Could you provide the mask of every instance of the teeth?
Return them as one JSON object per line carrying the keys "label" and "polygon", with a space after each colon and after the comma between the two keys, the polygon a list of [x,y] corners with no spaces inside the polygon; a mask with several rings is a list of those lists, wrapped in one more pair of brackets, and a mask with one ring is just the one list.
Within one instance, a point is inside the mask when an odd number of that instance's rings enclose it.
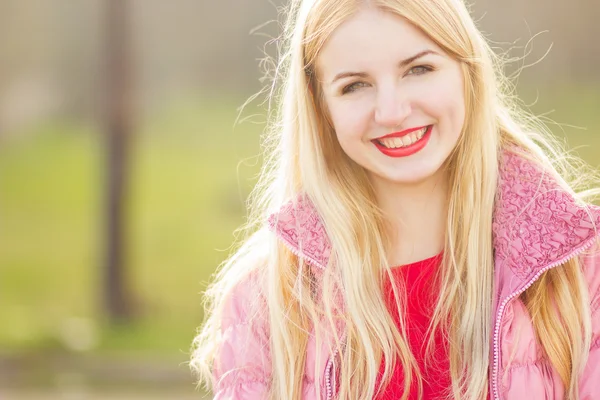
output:
{"label": "teeth", "polygon": [[396,148],[403,147],[403,144],[402,139],[398,138],[389,138],[385,139],[378,139],[379,143],[386,147],[391,148]]}
{"label": "teeth", "polygon": [[395,148],[404,147],[412,144],[421,139],[424,135],[427,130],[427,126],[418,131],[412,133],[401,138],[394,138],[378,139],[379,143],[388,148]]}

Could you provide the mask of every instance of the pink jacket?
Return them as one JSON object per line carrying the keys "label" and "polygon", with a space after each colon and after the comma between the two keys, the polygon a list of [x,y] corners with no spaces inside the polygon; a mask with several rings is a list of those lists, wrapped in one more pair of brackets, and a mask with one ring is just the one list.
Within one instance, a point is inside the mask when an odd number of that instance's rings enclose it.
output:
{"label": "pink jacket", "polygon": [[[537,400],[548,399],[563,399],[563,386],[557,373],[541,354],[540,347],[536,342],[530,317],[518,296],[535,282],[545,270],[559,266],[573,257],[581,257],[584,273],[589,285],[592,314],[593,338],[588,362],[580,381],[580,400],[600,399],[600,249],[596,244],[599,233],[593,227],[600,225],[600,207],[589,206],[590,213],[571,196],[530,162],[506,151],[500,169],[499,186],[493,224],[495,264],[493,311],[494,318],[489,381],[491,399]],[[262,296],[249,278],[237,286],[228,298],[222,326],[223,339],[214,367],[214,400],[231,399],[264,399],[266,395],[271,373],[268,326],[265,322],[250,318],[252,300]],[[327,264],[331,248],[323,226],[313,207],[305,201],[293,207],[291,202],[269,218],[270,228],[286,246],[310,265],[318,277]],[[331,345],[325,346],[320,352],[326,356],[317,361],[316,343],[312,334],[307,349],[307,358],[303,388],[303,399],[316,399],[319,391],[323,399],[335,398],[333,376],[338,358]],[[314,374],[316,364],[318,373]]]}

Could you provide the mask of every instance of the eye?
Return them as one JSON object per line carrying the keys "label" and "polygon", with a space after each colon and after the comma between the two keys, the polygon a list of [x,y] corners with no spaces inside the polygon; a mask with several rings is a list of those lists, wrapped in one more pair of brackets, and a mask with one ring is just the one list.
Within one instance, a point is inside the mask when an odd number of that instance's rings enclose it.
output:
{"label": "eye", "polygon": [[433,71],[433,68],[431,66],[425,65],[420,65],[418,66],[412,67],[409,71],[408,75],[420,75]]}
{"label": "eye", "polygon": [[353,83],[348,85],[343,88],[341,93],[343,94],[350,93],[355,91],[359,88],[368,85],[364,82],[355,82]]}

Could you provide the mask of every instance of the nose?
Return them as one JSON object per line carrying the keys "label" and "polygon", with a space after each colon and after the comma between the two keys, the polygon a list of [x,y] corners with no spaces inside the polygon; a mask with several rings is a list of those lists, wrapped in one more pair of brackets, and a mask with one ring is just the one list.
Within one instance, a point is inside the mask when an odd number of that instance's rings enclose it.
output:
{"label": "nose", "polygon": [[410,103],[406,96],[399,94],[396,88],[388,90],[380,91],[377,95],[374,118],[376,123],[379,125],[392,128],[401,125],[406,118],[410,115],[411,111]]}

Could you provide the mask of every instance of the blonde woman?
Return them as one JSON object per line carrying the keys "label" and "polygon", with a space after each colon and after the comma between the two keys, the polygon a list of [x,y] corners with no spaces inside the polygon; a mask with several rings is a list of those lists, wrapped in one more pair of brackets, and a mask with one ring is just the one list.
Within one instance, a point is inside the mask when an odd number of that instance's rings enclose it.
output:
{"label": "blonde woman", "polygon": [[222,266],[208,292],[207,320],[195,341],[192,365],[217,399],[547,399],[600,399],[600,252],[598,244],[600,209],[582,200],[592,192],[577,191],[573,159],[565,157],[542,124],[519,109],[501,72],[502,65],[474,24],[462,0],[292,0],[271,97],[277,108],[265,138],[266,162],[250,203],[250,219],[242,245]]}

